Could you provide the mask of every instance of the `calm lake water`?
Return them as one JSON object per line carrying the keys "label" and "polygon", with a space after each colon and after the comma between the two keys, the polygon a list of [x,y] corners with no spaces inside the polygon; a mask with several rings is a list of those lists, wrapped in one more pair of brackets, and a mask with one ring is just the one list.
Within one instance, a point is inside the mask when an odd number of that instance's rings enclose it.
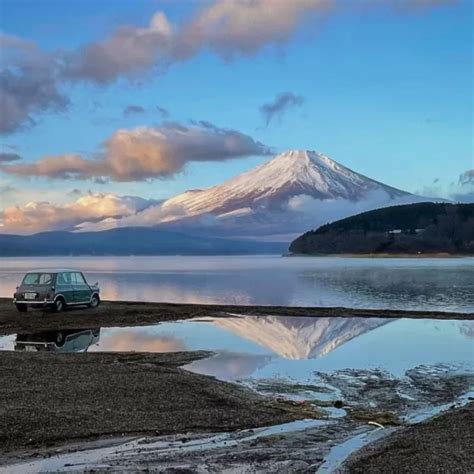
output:
{"label": "calm lake water", "polygon": [[0,296],[10,296],[26,271],[35,268],[74,267],[83,271],[91,283],[100,282],[103,299],[192,303],[222,303],[251,305],[341,306],[359,308],[419,309],[474,312],[474,258],[432,259],[428,258],[418,259],[395,258],[391,259],[359,258],[323,258],[264,256],[236,256],[192,257],[175,256],[171,257],[55,257],[33,258],[0,258]]}

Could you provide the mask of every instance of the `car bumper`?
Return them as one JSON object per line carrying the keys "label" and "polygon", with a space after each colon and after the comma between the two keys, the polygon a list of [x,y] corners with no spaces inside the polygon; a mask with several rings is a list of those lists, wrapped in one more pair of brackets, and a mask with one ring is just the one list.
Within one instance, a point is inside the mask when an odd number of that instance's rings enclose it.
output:
{"label": "car bumper", "polygon": [[14,304],[23,304],[30,305],[45,306],[55,303],[53,302],[55,301],[46,299],[40,300],[21,300],[14,298],[13,301]]}

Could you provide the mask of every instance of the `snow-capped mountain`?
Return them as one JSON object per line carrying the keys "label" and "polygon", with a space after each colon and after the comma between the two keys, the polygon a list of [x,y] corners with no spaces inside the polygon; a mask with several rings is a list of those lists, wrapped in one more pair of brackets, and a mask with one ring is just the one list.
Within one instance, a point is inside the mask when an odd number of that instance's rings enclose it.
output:
{"label": "snow-capped mountain", "polygon": [[222,184],[201,190],[191,190],[130,216],[80,226],[81,230],[100,230],[120,226],[156,225],[177,231],[205,235],[271,239],[279,241],[289,241],[301,233],[325,223],[357,213],[389,205],[416,202],[421,198],[371,179],[347,168],[321,153],[304,150],[293,150],[281,154],[269,161]]}
{"label": "snow-capped mountain", "polygon": [[364,199],[372,192],[383,191],[391,199],[409,195],[407,193],[385,185],[354,172],[321,153],[313,151],[296,150],[283,153],[270,161],[254,169],[240,175],[220,185],[204,190],[189,191],[168,200],[163,205],[163,210],[179,207],[189,216],[211,213],[218,215],[225,215],[230,212],[253,210],[261,208],[280,208],[286,204],[291,197],[302,195],[309,196],[319,200],[342,199],[353,201]]}
{"label": "snow-capped mountain", "polygon": [[274,316],[261,316],[259,317],[243,317],[221,318],[212,321],[215,325],[254,342],[269,349],[287,359],[305,359],[321,357],[354,338],[390,322],[388,319],[376,318],[362,318],[358,317],[350,318],[317,318]]}

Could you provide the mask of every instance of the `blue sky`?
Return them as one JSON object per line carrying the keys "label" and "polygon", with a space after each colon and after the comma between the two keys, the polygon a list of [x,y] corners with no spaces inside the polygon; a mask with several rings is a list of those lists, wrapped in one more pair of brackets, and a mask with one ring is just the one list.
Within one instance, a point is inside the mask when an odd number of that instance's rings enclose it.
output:
{"label": "blue sky", "polygon": [[[297,23],[288,38],[276,45],[270,40],[248,55],[233,51],[226,59],[205,47],[165,68],[152,66],[130,78],[124,74],[102,85],[88,80],[63,81],[57,87],[70,104],[62,110],[48,109],[34,111],[29,115],[33,120],[1,135],[2,152],[20,155],[24,163],[35,163],[44,156],[78,154],[90,160],[102,151],[101,144],[118,130],[160,126],[164,120],[188,124],[190,120],[204,120],[224,129],[232,129],[268,146],[277,152],[295,148],[316,149],[354,170],[391,185],[413,192],[447,194],[451,183],[457,183],[460,174],[474,167],[472,151],[472,2],[418,1],[380,2],[384,7],[369,8],[364,1],[347,1],[353,7],[340,9],[327,15],[323,13]],[[162,11],[172,25],[184,22],[213,3],[209,2],[109,1],[60,1],[1,0],[1,32],[31,42],[48,55],[58,51],[73,51],[92,42],[101,42],[122,25],[145,27],[157,11]],[[29,191],[4,193],[2,207],[46,198],[62,202],[70,200],[69,192],[74,189],[125,194],[161,199],[191,188],[208,187],[265,161],[269,156],[242,155],[230,160],[191,161],[175,174],[142,181],[115,181],[99,184],[90,179],[61,179],[0,173],[0,186]],[[266,127],[259,107],[287,91],[303,98],[302,105],[290,107]],[[124,117],[123,111],[129,105],[141,105],[147,112]],[[158,105],[170,112],[166,120],[157,109]]]}

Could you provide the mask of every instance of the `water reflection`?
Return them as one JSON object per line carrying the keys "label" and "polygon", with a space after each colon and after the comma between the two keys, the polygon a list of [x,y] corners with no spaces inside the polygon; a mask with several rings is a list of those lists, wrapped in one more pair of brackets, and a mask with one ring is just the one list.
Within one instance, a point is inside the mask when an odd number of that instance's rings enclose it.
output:
{"label": "water reflection", "polygon": [[146,301],[165,301],[183,303],[221,303],[251,305],[261,304],[311,306],[335,306],[371,308],[422,309],[474,312],[474,258],[434,259],[397,259],[339,258],[286,258],[275,256],[229,257],[69,257],[25,259],[0,259],[0,295],[9,297],[24,273],[33,267],[76,267],[84,271],[91,281],[100,281],[104,299]]}
{"label": "water reflection", "polygon": [[191,371],[206,375],[211,375],[220,379],[229,380],[238,380],[252,376],[255,372],[269,364],[274,357],[270,355],[262,355],[234,352],[221,351],[215,354],[214,356],[196,361],[186,366]]}
{"label": "water reflection", "polygon": [[260,317],[239,317],[216,319],[212,323],[269,349],[273,352],[287,359],[309,359],[323,356],[351,339],[393,321],[388,319],[376,318],[341,318],[329,317],[317,318],[273,316]]}
{"label": "water reflection", "polygon": [[21,333],[17,334],[14,344],[14,349],[18,351],[35,352],[43,351],[48,352],[85,352],[93,345],[98,343],[100,339],[100,328],[93,328],[89,329],[80,329],[53,331],[48,331],[32,333]]}
{"label": "water reflection", "polygon": [[256,317],[246,316],[166,323],[145,327],[88,329],[44,332],[33,334],[18,334],[15,339],[10,336],[0,337],[0,349],[9,350],[71,352],[88,351],[122,351],[157,352],[206,350],[214,352],[214,356],[196,361],[187,366],[188,370],[229,380],[282,378],[305,382],[312,380],[316,372],[329,372],[351,368],[365,370],[385,370],[393,374],[403,374],[407,370],[421,364],[450,364],[474,370],[474,345],[472,339],[474,332],[474,321],[418,320],[403,319],[391,320],[376,318],[313,318],[274,316]]}
{"label": "water reflection", "polygon": [[147,332],[146,328],[136,331],[118,330],[114,332],[108,330],[104,330],[104,334],[100,343],[96,349],[101,351],[114,352],[126,352],[130,351],[151,352],[178,352],[186,350],[186,344],[180,339],[172,335],[159,335]]}

